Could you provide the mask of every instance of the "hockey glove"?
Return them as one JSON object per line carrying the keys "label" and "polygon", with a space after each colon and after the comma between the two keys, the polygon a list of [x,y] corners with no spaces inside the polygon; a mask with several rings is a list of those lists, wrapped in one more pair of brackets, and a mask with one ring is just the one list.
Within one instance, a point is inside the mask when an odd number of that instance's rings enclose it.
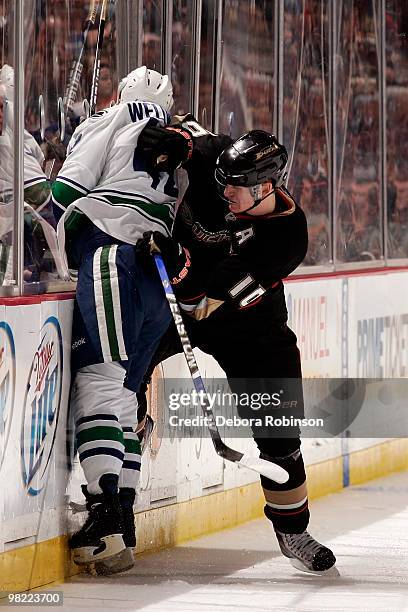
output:
{"label": "hockey glove", "polygon": [[176,285],[186,278],[191,265],[190,254],[188,250],[184,248],[177,242],[170,237],[165,236],[159,232],[154,232],[150,231],[144,233],[142,238],[138,240],[136,247],[137,252],[143,254],[158,252],[161,254],[172,285]]}
{"label": "hockey glove", "polygon": [[147,172],[166,172],[171,173],[191,158],[193,147],[193,142],[192,137],[189,131],[180,127],[170,127],[152,126],[148,124],[143,130],[139,137],[137,146],[144,160]]}

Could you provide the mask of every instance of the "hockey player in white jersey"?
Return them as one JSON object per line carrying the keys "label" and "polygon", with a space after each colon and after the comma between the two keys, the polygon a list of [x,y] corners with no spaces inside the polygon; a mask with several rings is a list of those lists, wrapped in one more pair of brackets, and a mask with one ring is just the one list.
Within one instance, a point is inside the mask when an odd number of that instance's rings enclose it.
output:
{"label": "hockey player in white jersey", "polygon": [[170,120],[169,110],[173,103],[172,88],[167,76],[142,67],[132,72],[119,86],[119,104],[101,111],[90,117],[76,129],[68,146],[66,159],[53,186],[53,201],[64,210],[63,222],[58,225],[59,243],[66,253],[70,254],[70,247],[65,248],[66,240],[74,236],[87,217],[103,232],[126,243],[135,244],[147,228],[153,227],[169,236],[174,214],[174,205],[177,195],[172,174],[160,173],[153,177],[145,171],[143,156],[137,147],[138,137],[149,121],[159,125],[167,125]]}
{"label": "hockey player in white jersey", "polygon": [[[24,199],[25,221],[25,266],[24,277],[27,282],[40,280],[42,258],[47,247],[40,225],[44,220],[53,225],[54,221],[52,212],[50,186],[42,169],[44,156],[39,145],[28,131],[24,129]],[[0,285],[8,284],[13,278],[12,261],[12,235],[14,216],[14,198],[13,187],[14,165],[14,69],[6,63],[0,70],[0,232]]]}
{"label": "hockey player in white jersey", "polygon": [[[140,465],[140,443],[134,428],[136,412],[136,394],[152,355],[171,318],[159,278],[154,269],[144,269],[133,247],[147,229],[170,235],[177,193],[172,171],[147,173],[137,139],[148,122],[163,126],[168,124],[173,101],[171,84],[167,76],[141,66],[120,83],[118,104],[87,119],[74,133],[68,148],[68,155],[53,186],[53,200],[65,211],[58,225],[58,235],[71,276],[79,269],[73,324],[72,365],[75,373],[72,395],[78,453],[87,483],[83,488],[89,514],[85,526],[69,540],[76,562],[80,564],[121,556],[128,559],[129,567],[133,564],[132,549],[135,545],[133,506]],[[122,515],[128,516],[124,534]],[[188,134],[181,146],[189,148]]]}

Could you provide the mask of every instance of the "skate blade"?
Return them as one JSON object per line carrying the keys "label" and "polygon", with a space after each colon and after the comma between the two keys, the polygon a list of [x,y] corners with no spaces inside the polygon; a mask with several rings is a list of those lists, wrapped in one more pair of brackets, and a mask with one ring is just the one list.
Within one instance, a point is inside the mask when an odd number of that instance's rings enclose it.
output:
{"label": "skate blade", "polygon": [[95,563],[95,571],[97,575],[107,575],[119,573],[127,571],[133,568],[135,563],[134,559],[133,550],[131,547],[127,547],[127,548],[114,557]]}
{"label": "skate blade", "polygon": [[292,566],[298,570],[313,575],[328,577],[332,578],[341,576],[339,572],[335,565],[327,570],[321,571],[317,571],[307,568],[300,560],[296,559],[289,559]]}
{"label": "skate blade", "polygon": [[146,421],[145,426],[143,431],[143,435],[141,443],[141,453],[142,457],[148,446],[151,438],[156,427],[156,423],[148,413],[146,416]]}
{"label": "skate blade", "polygon": [[126,548],[124,543],[122,534],[114,534],[106,536],[100,538],[101,544],[98,546],[92,546],[82,547],[74,550],[74,555],[73,560],[78,565],[86,565],[97,561],[101,561],[117,555]]}

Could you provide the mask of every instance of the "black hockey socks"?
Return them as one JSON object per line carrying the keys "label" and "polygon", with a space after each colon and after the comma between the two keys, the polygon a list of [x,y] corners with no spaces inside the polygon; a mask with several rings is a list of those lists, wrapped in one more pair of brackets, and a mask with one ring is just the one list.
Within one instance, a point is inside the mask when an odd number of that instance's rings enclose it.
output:
{"label": "black hockey socks", "polygon": [[124,531],[123,532],[123,536],[126,547],[134,548],[136,545],[134,514],[133,508],[135,500],[135,489],[131,488],[120,488],[119,495],[119,499],[122,512],[123,524]]}
{"label": "black hockey socks", "polygon": [[123,525],[123,537],[126,548],[117,555],[108,559],[95,563],[95,570],[98,575],[109,575],[127,571],[133,568],[134,564],[134,549],[136,545],[134,514],[133,508],[135,499],[135,488],[120,488],[119,493],[119,499],[122,513]]}

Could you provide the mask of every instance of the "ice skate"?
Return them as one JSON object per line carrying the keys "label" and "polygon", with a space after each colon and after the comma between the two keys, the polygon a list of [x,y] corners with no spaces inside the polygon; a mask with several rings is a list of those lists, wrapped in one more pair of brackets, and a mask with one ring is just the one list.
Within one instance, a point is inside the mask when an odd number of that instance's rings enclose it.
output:
{"label": "ice skate", "polygon": [[275,531],[282,554],[289,559],[291,563],[295,568],[308,573],[334,576],[338,575],[338,571],[335,567],[336,559],[332,551],[315,540],[307,531],[297,534],[286,534]]}
{"label": "ice skate", "polygon": [[135,563],[133,547],[127,547],[115,556],[95,563],[95,572],[99,575],[110,575],[128,571],[133,568]]}
{"label": "ice skate", "polygon": [[134,519],[133,506],[136,492],[132,489],[122,488],[119,493],[119,498],[121,506],[123,523],[123,538],[126,548],[113,557],[95,563],[95,570],[98,575],[105,575],[114,574],[127,571],[134,567],[134,549],[136,545],[135,524]]}
{"label": "ice skate", "polygon": [[88,517],[85,523],[80,530],[72,535],[69,542],[70,547],[73,551],[74,557],[74,562],[79,565],[85,565],[103,559],[107,559],[116,555],[125,549],[121,511],[118,495],[110,495],[106,493],[97,494],[95,495],[88,493],[87,488],[84,484],[82,489],[86,499],[86,505],[88,512]]}

